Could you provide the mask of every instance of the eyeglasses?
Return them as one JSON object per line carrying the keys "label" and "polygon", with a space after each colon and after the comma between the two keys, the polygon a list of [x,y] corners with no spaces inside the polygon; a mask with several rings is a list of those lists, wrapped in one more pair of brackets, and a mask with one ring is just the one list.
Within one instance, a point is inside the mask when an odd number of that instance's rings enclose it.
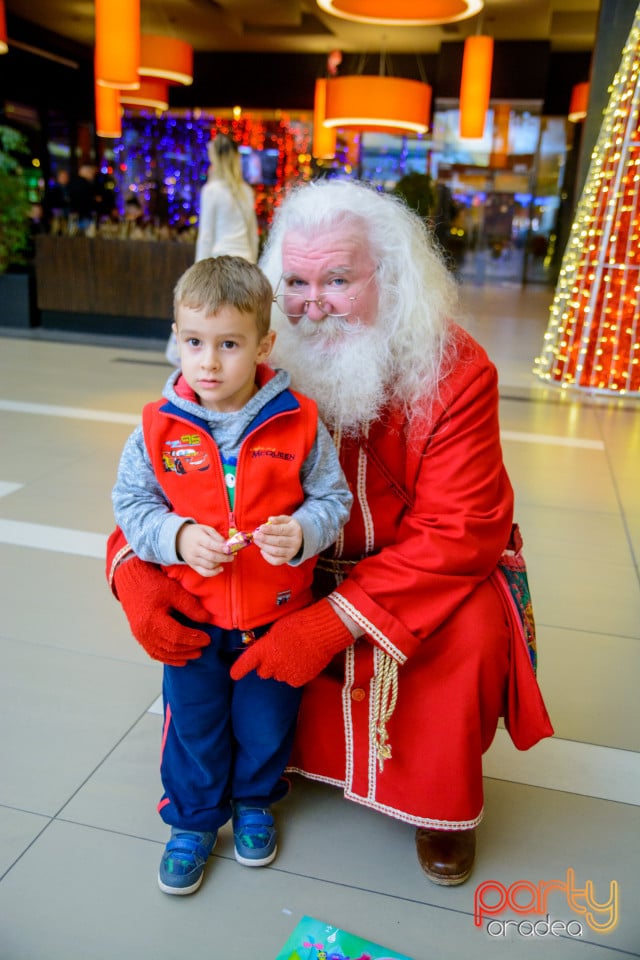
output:
{"label": "eyeglasses", "polygon": [[272,301],[277,304],[282,313],[289,318],[300,318],[306,314],[311,303],[315,303],[326,316],[334,318],[345,318],[352,312],[354,302],[355,303],[376,274],[374,273],[367,280],[357,294],[350,296],[347,292],[335,291],[330,291],[316,298],[306,298],[302,292],[294,290],[276,293]]}

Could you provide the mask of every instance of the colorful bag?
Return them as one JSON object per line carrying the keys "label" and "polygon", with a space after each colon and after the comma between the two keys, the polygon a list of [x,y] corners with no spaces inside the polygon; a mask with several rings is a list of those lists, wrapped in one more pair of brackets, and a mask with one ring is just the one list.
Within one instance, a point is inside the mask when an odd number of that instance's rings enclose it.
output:
{"label": "colorful bag", "polygon": [[500,559],[498,566],[506,581],[518,612],[523,628],[529,656],[535,673],[537,666],[537,655],[535,622],[525,560],[522,551],[523,542],[518,525],[513,524],[509,542]]}

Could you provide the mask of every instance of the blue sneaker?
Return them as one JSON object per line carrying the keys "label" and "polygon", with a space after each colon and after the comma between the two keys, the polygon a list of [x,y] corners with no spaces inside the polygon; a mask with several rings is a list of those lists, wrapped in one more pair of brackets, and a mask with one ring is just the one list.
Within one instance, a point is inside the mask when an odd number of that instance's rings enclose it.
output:
{"label": "blue sneaker", "polygon": [[263,808],[237,801],[233,805],[233,829],[236,860],[243,865],[252,867],[265,866],[269,864],[275,859],[277,852],[277,832],[269,807]]}
{"label": "blue sneaker", "polygon": [[187,895],[196,891],[202,882],[205,864],[215,845],[217,838],[217,832],[202,832],[183,830],[173,827],[160,864],[158,882],[160,889],[167,894],[178,895]]}

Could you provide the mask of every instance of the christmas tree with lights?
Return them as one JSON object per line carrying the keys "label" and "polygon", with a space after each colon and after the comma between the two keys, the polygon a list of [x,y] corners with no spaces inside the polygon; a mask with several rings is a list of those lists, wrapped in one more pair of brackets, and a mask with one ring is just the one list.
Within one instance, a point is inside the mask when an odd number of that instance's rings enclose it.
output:
{"label": "christmas tree with lights", "polygon": [[610,96],[564,255],[541,356],[535,359],[534,374],[558,386],[619,395],[640,394],[640,348],[639,337],[640,289],[640,5],[623,52],[620,66],[610,89]]}

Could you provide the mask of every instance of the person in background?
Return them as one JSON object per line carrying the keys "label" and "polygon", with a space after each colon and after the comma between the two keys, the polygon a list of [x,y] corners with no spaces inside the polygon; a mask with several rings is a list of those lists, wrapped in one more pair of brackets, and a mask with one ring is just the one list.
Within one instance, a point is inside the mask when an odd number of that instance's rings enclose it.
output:
{"label": "person in background", "polygon": [[[170,376],[161,400],[144,408],[142,422],[125,445],[113,494],[115,516],[138,556],[161,565],[169,578],[188,592],[192,601],[191,620],[206,610],[207,647],[163,649],[161,636],[144,644],[151,656],[163,661],[164,728],[161,769],[164,794],[158,807],[163,820],[173,828],[159,868],[159,886],[167,894],[187,895],[198,889],[219,828],[232,816],[236,859],[247,867],[265,866],[276,857],[276,830],[270,806],[288,791],[282,775],[291,749],[301,691],[286,683],[259,678],[254,671],[234,682],[229,671],[235,660],[277,620],[309,603],[316,555],[334,541],[348,518],[352,497],[343,475],[330,436],[318,418],[316,404],[290,389],[288,373],[266,367],[275,336],[269,327],[273,290],[258,267],[239,257],[220,256],[199,261],[182,276],[175,288],[175,322],[182,367]],[[155,603],[157,596],[139,595],[140,609]]]}
{"label": "person in background", "polygon": [[[290,370],[293,384],[314,398],[330,431],[355,498],[348,524],[315,567],[315,604],[280,619],[232,665],[233,678],[254,675],[305,687],[289,769],[306,777],[341,788],[348,799],[413,826],[419,865],[435,884],[458,885],[469,878],[475,859],[476,829],[483,816],[482,754],[491,744],[501,715],[516,747],[524,750],[554,733],[534,674],[531,606],[513,512],[514,496],[500,448],[498,373],[482,347],[456,322],[458,289],[426,224],[400,200],[361,183],[327,180],[293,189],[277,209],[261,264],[276,292],[277,362]],[[108,572],[139,641],[170,650],[176,644],[197,649],[209,641],[206,633],[181,626],[179,612],[193,599],[151,564],[133,556],[122,532],[113,532],[108,549]],[[139,597],[158,597],[141,610]],[[512,591],[513,572],[521,579]]]}
{"label": "person in background", "polygon": [[117,207],[115,185],[113,178],[109,175],[97,170],[94,177],[94,194],[97,220],[98,224],[110,222],[115,211],[117,213]]}
{"label": "person in background", "polygon": [[63,232],[66,224],[70,209],[71,200],[69,186],[70,178],[68,170],[64,168],[59,168],[56,173],[54,182],[50,184],[45,192],[44,205],[45,218],[50,231],[55,234]]}
{"label": "person in background", "polygon": [[77,225],[79,230],[85,232],[93,223],[96,216],[96,198],[95,183],[96,165],[91,163],[83,163],[79,168],[77,174],[73,175],[69,182],[69,215],[77,217]]}
{"label": "person in background", "polygon": [[145,219],[143,207],[137,194],[130,192],[125,199],[124,210],[124,224],[127,237],[131,239],[140,239],[145,237],[148,223]]}
{"label": "person in background", "polygon": [[243,257],[254,264],[258,257],[258,231],[253,190],[243,178],[240,156],[237,145],[228,137],[220,133],[207,145],[210,164],[207,180],[201,191],[198,230],[196,245],[196,261],[205,258],[225,254]]}
{"label": "person in background", "polygon": [[160,179],[157,178],[152,180],[148,207],[148,213],[151,220],[158,228],[168,228],[170,219],[168,189],[166,184]]}

